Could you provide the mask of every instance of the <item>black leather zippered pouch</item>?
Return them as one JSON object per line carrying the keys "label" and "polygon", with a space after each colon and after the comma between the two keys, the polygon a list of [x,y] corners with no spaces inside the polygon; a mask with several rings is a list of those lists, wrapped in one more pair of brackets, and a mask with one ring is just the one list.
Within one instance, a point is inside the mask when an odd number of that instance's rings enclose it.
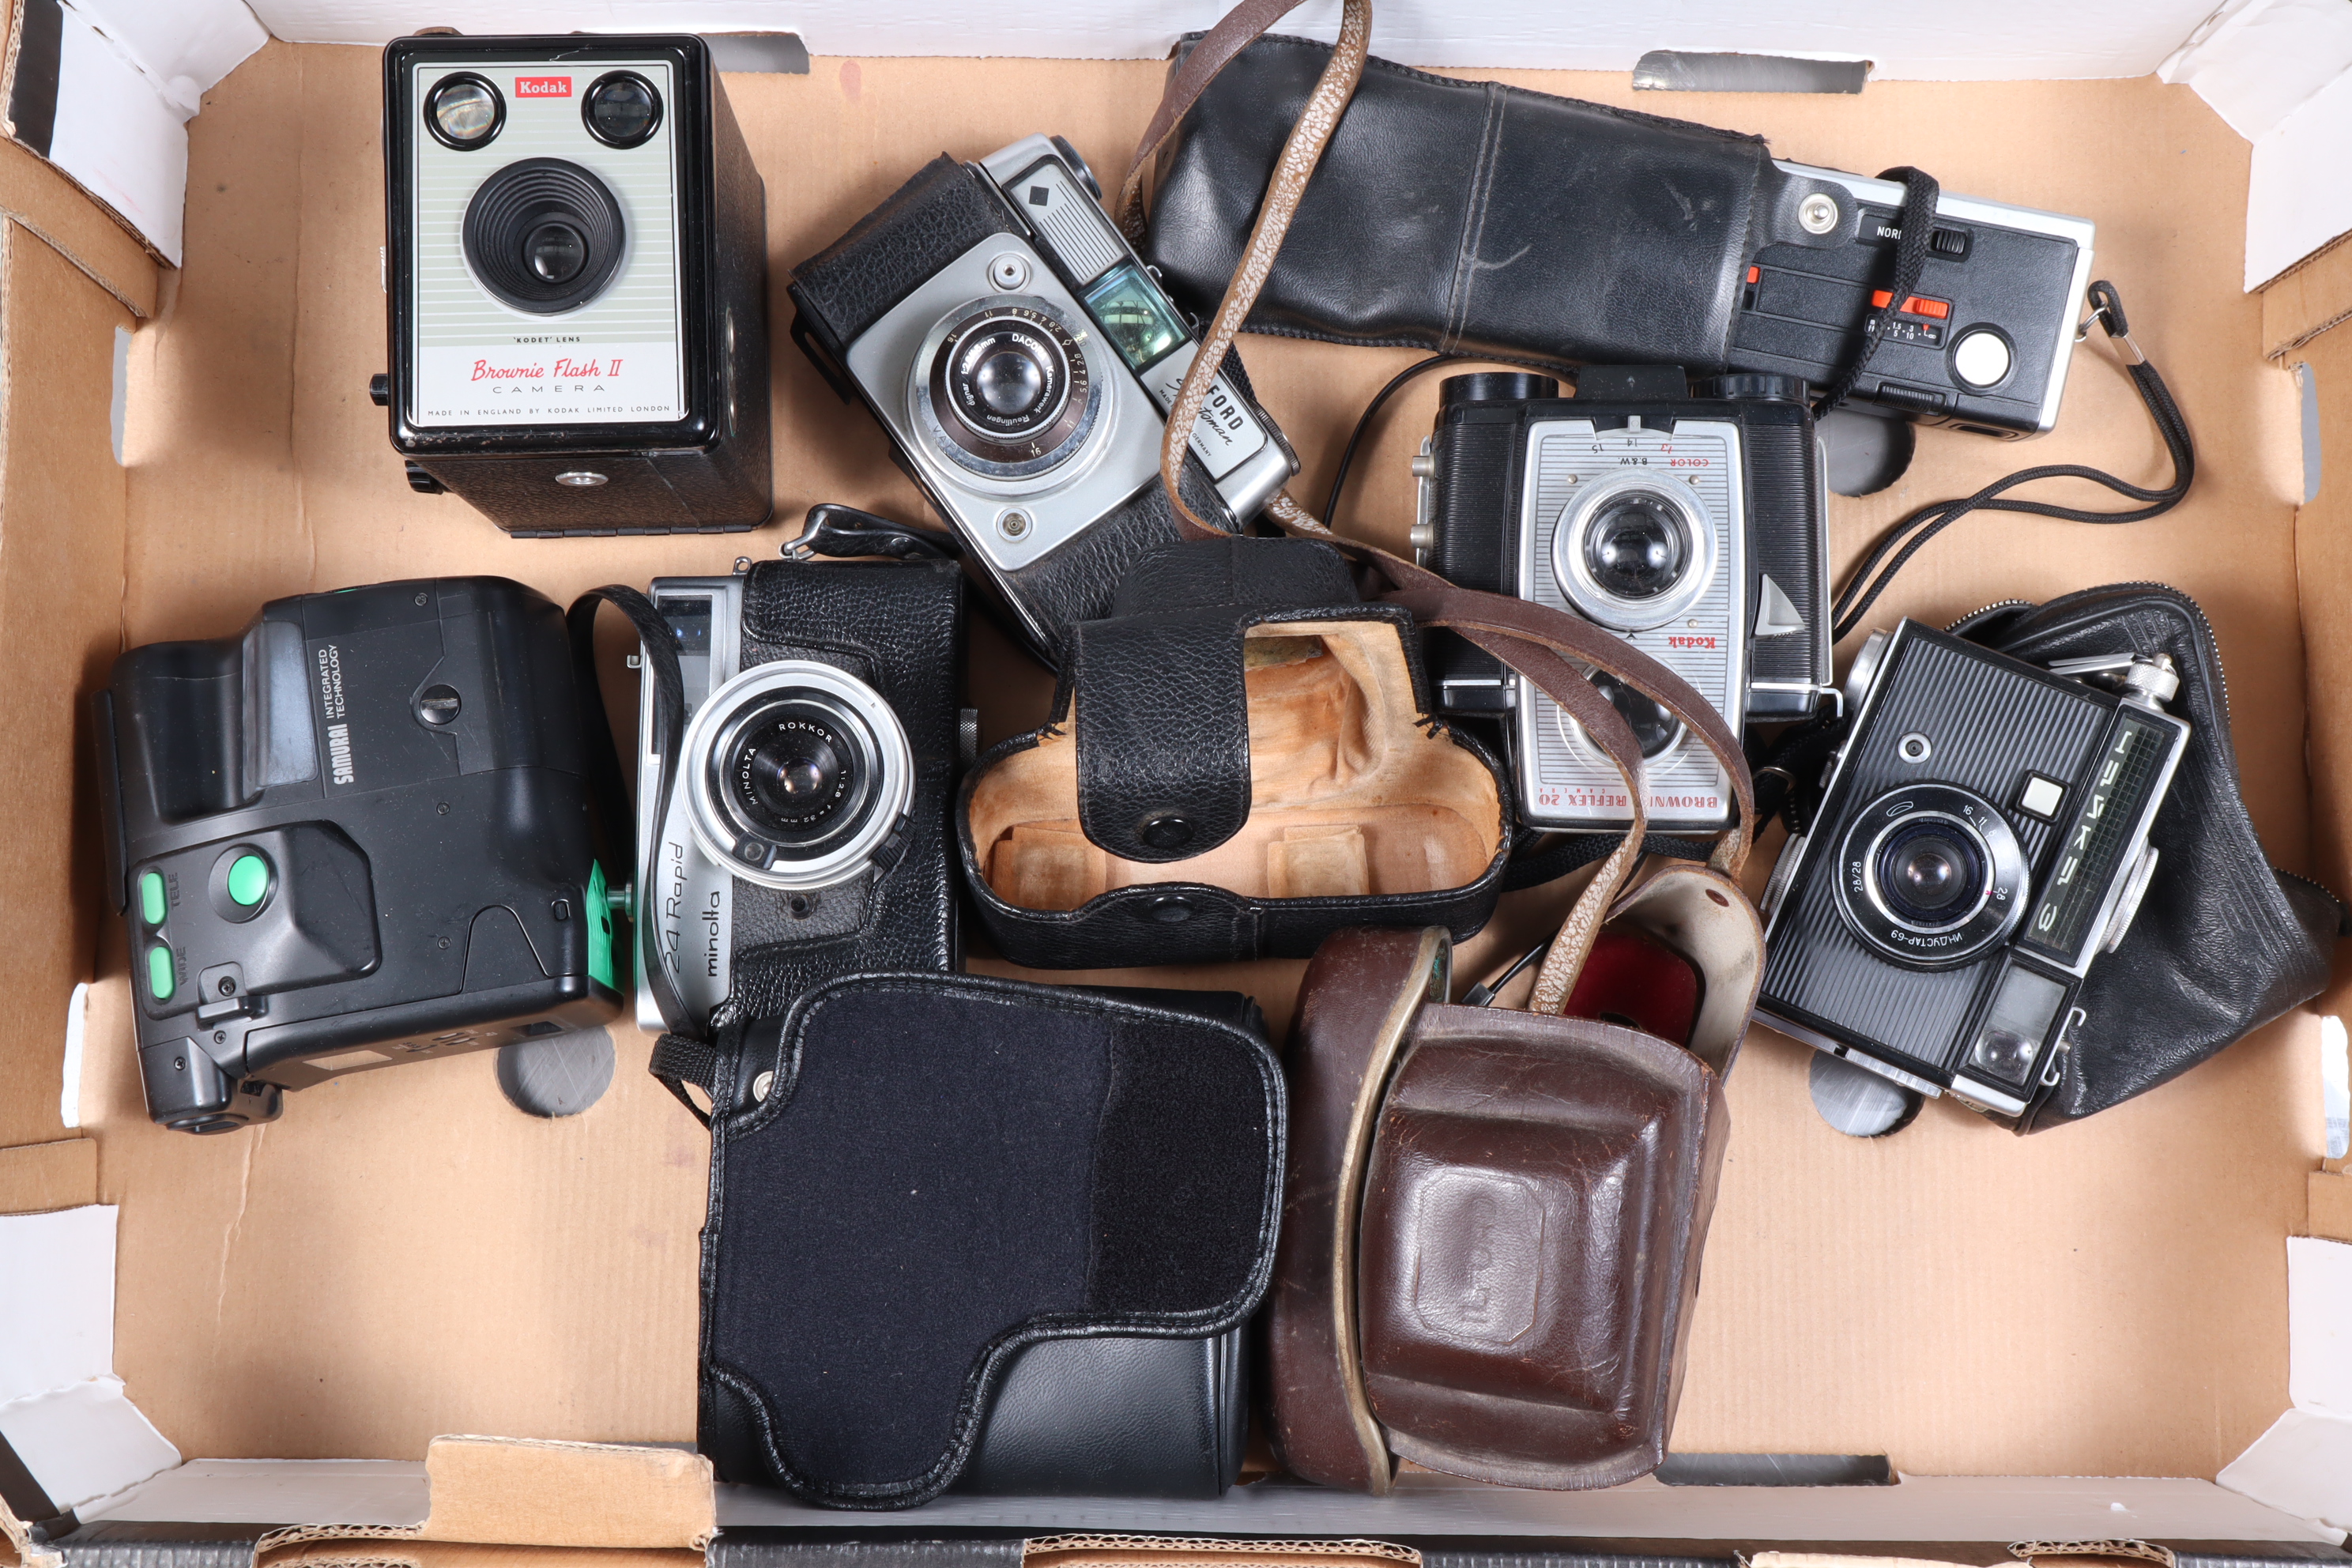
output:
{"label": "black leather zippered pouch", "polygon": [[2162,1084],[2319,993],[2326,982],[2336,943],[2346,933],[2347,908],[2325,888],[2269,865],[2242,800],[2223,671],[2210,622],[2189,596],[2162,584],[2135,583],[2088,589],[2041,604],[2011,603],[1979,611],[1948,628],[1958,635],[2032,663],[2121,652],[2169,655],[2182,685],[2171,707],[2193,725],[2189,745],[2150,834],[2161,866],[2120,946],[2091,967],[2078,999],[2086,1017],[2075,1030],[2058,1080],[2032,1103],[2018,1131],[2039,1131],[2083,1118]]}
{"label": "black leather zippered pouch", "polygon": [[1269,1282],[1280,1203],[1286,1128],[1283,1079],[1253,1004],[1235,994],[1085,991],[967,975],[853,975],[813,989],[785,1016],[722,1030],[716,1062],[709,1207],[702,1241],[699,1447],[721,1480],[779,1487],[826,1506],[880,1510],[916,1505],[959,1483],[969,1489],[1213,1497],[1235,1479],[1245,1422],[1238,1334]]}
{"label": "black leather zippered pouch", "polygon": [[[1246,324],[1250,331],[1554,363],[1672,363],[1697,372],[1723,366],[1748,262],[1767,244],[1826,249],[1852,244],[1853,225],[1809,234],[1798,219],[1806,196],[1837,188],[1776,166],[1762,138],[1497,84],[1439,77],[1372,58],[1325,151]],[[1160,152],[1144,254],[1184,308],[1206,318],[1234,276],[1284,143],[1330,56],[1329,45],[1269,34],[1240,51],[1209,84]],[[1171,72],[1200,40],[1181,40]]]}

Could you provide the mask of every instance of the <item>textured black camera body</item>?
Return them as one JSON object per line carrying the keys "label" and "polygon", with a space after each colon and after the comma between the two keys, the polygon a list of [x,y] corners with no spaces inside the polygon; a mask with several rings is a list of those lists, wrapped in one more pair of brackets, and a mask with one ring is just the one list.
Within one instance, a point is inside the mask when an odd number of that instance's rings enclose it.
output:
{"label": "textured black camera body", "polygon": [[[1589,369],[1574,399],[1561,399],[1549,376],[1488,373],[1447,380],[1434,432],[1416,465],[1422,493],[1413,542],[1424,563],[1457,584],[1528,598],[1595,621],[1686,679],[1738,730],[1747,720],[1795,720],[1813,712],[1830,679],[1825,467],[1801,384],[1774,376],[1720,378],[1696,396],[1679,369]],[[1496,660],[1452,634],[1432,633],[1431,654],[1442,710],[1507,719],[1523,816],[1538,826],[1598,827],[1630,820],[1620,775],[1555,705]],[[1708,829],[1729,822],[1731,796],[1711,755],[1643,697],[1604,685],[1643,742],[1649,817],[1654,826]]]}
{"label": "textured black camera body", "polygon": [[[1808,832],[1787,847],[1766,896],[1768,959],[1758,1012],[1788,1033],[1925,1095],[1949,1091],[1979,1109],[2014,1119],[2058,1083],[2084,974],[2122,939],[2158,865],[2148,833],[2188,741],[2189,723],[2162,710],[2179,684],[2168,658],[2130,654],[2063,660],[2048,670],[1909,621],[1866,642],[1848,679],[1851,727]],[[2100,689],[2075,676],[2112,675],[2118,689]]]}
{"label": "textured black camera body", "polygon": [[[1058,666],[1071,625],[1105,616],[1120,576],[1144,551],[1180,536],[1159,473],[1166,413],[1198,350],[1192,330],[1103,211],[1094,176],[1066,141],[1035,134],[972,164],[939,157],[831,247],[794,268],[795,340],[843,397],[861,399],[889,435],[895,458],[962,540],[967,565],[1005,602],[1033,652]],[[1186,502],[1200,518],[1229,530],[1256,514],[1298,467],[1274,422],[1256,405],[1236,367],[1214,380],[1181,478]]]}
{"label": "textured black camera body", "polygon": [[383,102],[390,372],[371,391],[389,409],[391,438],[416,489],[454,491],[516,536],[733,531],[767,521],[771,487],[763,189],[704,43],[694,36],[579,37],[397,38],[383,52]]}
{"label": "textured black camera body", "polygon": [[[956,689],[964,579],[951,560],[903,562],[762,562],[736,576],[656,579],[648,595],[676,637],[688,716],[666,799],[650,784],[661,771],[650,682],[640,704],[640,914],[652,923],[670,981],[692,1026],[782,1015],[803,991],[835,975],[879,971],[950,972],[958,952],[948,820],[961,740]],[[638,1020],[650,1030],[665,1026],[655,997],[641,986]]]}
{"label": "textured black camera body", "polygon": [[185,1131],[219,1131],[278,1115],[281,1093],[356,1070],[475,1050],[608,1020],[619,1011],[604,868],[594,860],[571,654],[561,612],[535,591],[502,578],[477,577],[396,583],[271,602],[240,638],[149,645],[122,655],[98,705],[110,898],[128,919],[135,1027],[150,1115]]}

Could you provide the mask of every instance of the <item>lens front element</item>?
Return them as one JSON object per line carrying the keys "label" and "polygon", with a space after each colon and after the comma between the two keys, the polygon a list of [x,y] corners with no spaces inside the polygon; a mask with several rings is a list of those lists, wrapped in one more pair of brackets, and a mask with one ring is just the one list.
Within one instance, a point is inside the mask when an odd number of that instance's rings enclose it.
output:
{"label": "lens front element", "polygon": [[535,157],[505,166],[484,181],[469,202],[461,227],[465,259],[482,286],[507,305],[531,314],[553,314],[579,308],[598,295],[617,273],[625,240],[621,209],[611,190],[593,173],[564,160]]}
{"label": "lens front element", "polygon": [[918,414],[946,456],[967,469],[991,478],[1025,478],[1060,466],[1078,455],[1093,425],[1100,400],[1078,334],[1045,301],[1023,296],[1003,296],[975,303],[935,327],[929,352],[917,362],[921,383],[912,390]]}
{"label": "lens front element", "polygon": [[1654,760],[1673,747],[1682,735],[1682,725],[1665,707],[1606,672],[1594,671],[1588,676],[1594,687],[1625,720],[1639,744],[1643,761]]}
{"label": "lens front element", "polygon": [[1834,885],[1839,910],[1854,932],[1877,952],[1913,968],[1946,968],[1978,956],[2013,931],[2023,912],[2027,879],[2023,848],[2007,820],[1983,798],[1955,785],[1929,784],[1890,791],[1849,818],[1842,833]]}
{"label": "lens front element", "polygon": [[1630,491],[1613,498],[1598,511],[1586,531],[1584,547],[1587,567],[1601,591],[1622,599],[1652,599],[1673,589],[1682,580],[1692,554],[1688,527],[1677,510],[1655,494]]}
{"label": "lens front element", "polygon": [[840,884],[866,871],[904,823],[913,795],[914,761],[903,728],[888,703],[870,687],[836,667],[808,660],[782,660],[753,666],[723,685],[698,708],[679,752],[680,785],[696,841],[705,855],[749,880],[781,889],[812,890]]}
{"label": "lens front element", "polygon": [[1580,485],[1560,513],[1549,544],[1554,578],[1573,609],[1586,618],[1616,630],[1634,632],[1654,629],[1682,616],[1702,599],[1714,580],[1721,552],[1717,522],[1692,486],[1669,472],[1637,467]]}

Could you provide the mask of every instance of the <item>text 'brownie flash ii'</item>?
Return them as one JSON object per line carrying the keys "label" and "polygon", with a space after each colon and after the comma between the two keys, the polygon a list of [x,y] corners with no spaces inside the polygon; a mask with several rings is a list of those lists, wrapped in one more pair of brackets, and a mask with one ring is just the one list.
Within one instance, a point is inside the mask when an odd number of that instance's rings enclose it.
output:
{"label": "text 'brownie flash ii'", "polygon": [[415,489],[456,492],[511,533],[527,536],[737,531],[763,523],[771,510],[762,187],[703,42],[690,36],[470,38],[453,35],[400,38],[385,48],[383,79],[391,372],[373,385]]}

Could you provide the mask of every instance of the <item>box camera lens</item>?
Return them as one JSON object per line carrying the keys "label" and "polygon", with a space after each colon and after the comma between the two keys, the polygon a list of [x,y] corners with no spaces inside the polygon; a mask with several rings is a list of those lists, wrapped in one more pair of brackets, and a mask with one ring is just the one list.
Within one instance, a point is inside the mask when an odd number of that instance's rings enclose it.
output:
{"label": "box camera lens", "polygon": [[636,147],[650,138],[660,123],[662,105],[658,92],[642,77],[633,72],[618,71],[599,78],[589,89],[583,105],[583,121],[591,133],[608,146],[624,150]]}
{"label": "box camera lens", "polygon": [[1605,672],[1593,671],[1588,677],[1601,695],[1615,708],[1632,730],[1645,760],[1656,758],[1673,747],[1682,737],[1683,726],[1664,705]]}
{"label": "box camera lens", "polygon": [[1655,629],[1681,614],[1709,587],[1717,554],[1717,525],[1707,507],[1691,487],[1667,474],[1626,473],[1597,479],[1571,500],[1552,541],[1553,569],[1560,588],[1579,614],[1616,630],[1633,632]]}
{"label": "box camera lens", "polygon": [[1652,599],[1671,590],[1683,579],[1693,552],[1690,529],[1677,510],[1655,494],[1638,491],[1613,498],[1587,526],[1584,547],[1587,566],[1599,587],[1614,597],[1634,600]]}
{"label": "box camera lens", "polygon": [[586,169],[559,159],[530,159],[505,166],[482,184],[467,208],[462,233],[463,253],[477,280],[509,307],[545,316],[575,310],[595,297],[612,280],[625,248],[625,225],[619,204],[607,185]]}

